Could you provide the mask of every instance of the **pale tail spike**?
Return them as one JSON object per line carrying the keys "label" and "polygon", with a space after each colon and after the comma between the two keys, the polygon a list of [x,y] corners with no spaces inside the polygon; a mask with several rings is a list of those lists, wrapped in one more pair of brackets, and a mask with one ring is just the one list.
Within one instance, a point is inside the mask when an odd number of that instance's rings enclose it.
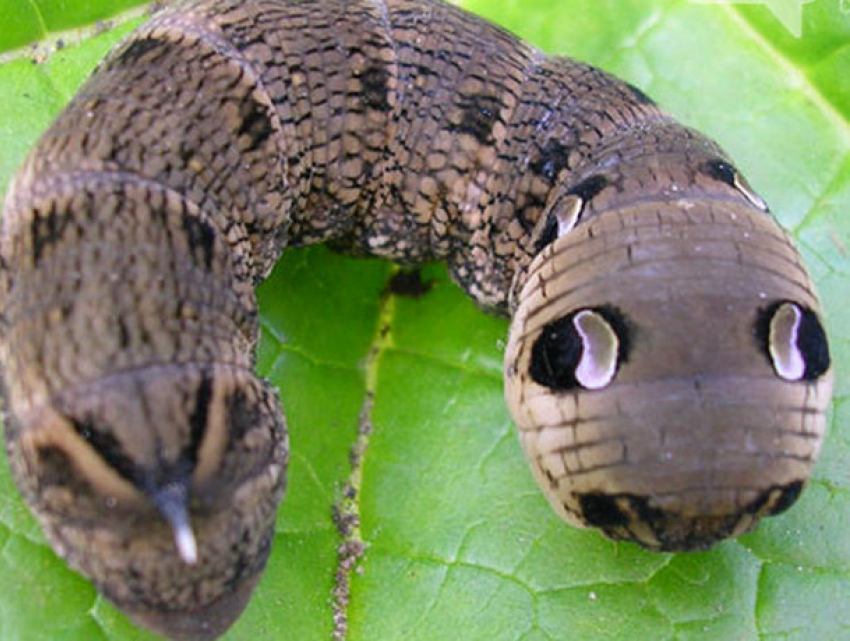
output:
{"label": "pale tail spike", "polygon": [[187,520],[180,523],[171,523],[174,530],[175,540],[178,550],[180,556],[184,562],[191,565],[197,562],[197,546],[195,537],[191,527]]}
{"label": "pale tail spike", "polygon": [[178,552],[184,562],[191,565],[197,562],[197,542],[190,521],[187,506],[187,489],[185,483],[170,483],[153,495],[153,502],[164,518],[168,521],[172,528]]}

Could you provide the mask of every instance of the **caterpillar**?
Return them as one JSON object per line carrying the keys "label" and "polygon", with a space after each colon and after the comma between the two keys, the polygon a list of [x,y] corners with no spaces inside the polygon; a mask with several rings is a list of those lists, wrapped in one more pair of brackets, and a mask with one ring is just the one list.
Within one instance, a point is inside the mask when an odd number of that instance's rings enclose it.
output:
{"label": "caterpillar", "polygon": [[57,551],[136,621],[173,638],[212,638],[222,633],[243,610],[268,558],[276,509],[283,496],[288,449],[283,414],[273,389],[252,373],[257,326],[254,290],[285,248],[326,241],[339,249],[413,264],[439,258],[479,306],[512,318],[505,358],[505,394],[533,472],[554,509],[569,522],[657,550],[703,549],[789,507],[800,493],[820,448],[831,391],[830,358],[816,294],[791,240],[718,145],[671,119],[638,90],[584,64],[545,55],[497,27],[437,1],[377,2],[194,1],[167,9],[109,56],[34,149],[6,196],[0,241],[3,393],[7,450],[15,480]]}

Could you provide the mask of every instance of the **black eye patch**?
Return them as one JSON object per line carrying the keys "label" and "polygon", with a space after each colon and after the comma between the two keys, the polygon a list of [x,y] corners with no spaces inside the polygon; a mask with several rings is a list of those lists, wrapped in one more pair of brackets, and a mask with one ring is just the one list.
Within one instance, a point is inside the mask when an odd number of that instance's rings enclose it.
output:
{"label": "black eye patch", "polygon": [[831,360],[825,331],[816,313],[809,308],[790,301],[778,301],[759,311],[755,324],[754,333],[760,349],[780,377],[792,381],[800,380],[810,382],[817,380],[830,368]]}
{"label": "black eye patch", "polygon": [[577,310],[546,325],[533,345],[529,373],[534,381],[552,390],[560,392],[576,389],[598,389],[608,384],[621,364],[626,362],[630,349],[630,328],[621,312],[610,306]]}

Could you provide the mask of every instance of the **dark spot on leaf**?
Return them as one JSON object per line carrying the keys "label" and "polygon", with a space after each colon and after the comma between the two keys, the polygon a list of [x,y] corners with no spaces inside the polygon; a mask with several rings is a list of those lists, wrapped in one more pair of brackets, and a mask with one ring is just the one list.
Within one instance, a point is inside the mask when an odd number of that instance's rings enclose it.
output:
{"label": "dark spot on leaf", "polygon": [[416,268],[408,270],[401,270],[395,273],[389,280],[387,289],[393,294],[404,297],[419,298],[428,293],[432,288],[434,283],[434,279],[423,280],[421,269]]}

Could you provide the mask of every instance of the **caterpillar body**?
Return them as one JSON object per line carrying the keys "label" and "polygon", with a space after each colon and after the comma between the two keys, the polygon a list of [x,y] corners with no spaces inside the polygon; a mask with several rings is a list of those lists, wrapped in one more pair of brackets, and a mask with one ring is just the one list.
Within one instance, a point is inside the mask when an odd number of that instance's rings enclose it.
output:
{"label": "caterpillar body", "polygon": [[380,256],[407,264],[444,259],[454,279],[480,306],[513,319],[505,356],[505,395],[535,477],[555,510],[569,522],[656,550],[702,550],[791,506],[808,478],[822,442],[833,379],[816,293],[792,241],[717,144],[676,122],[637,89],[585,64],[541,53],[505,31],[439,0],[194,0],[165,9],[108,56],[38,143],[6,195],[0,240],[2,376],[7,451],[15,480],[55,549],[137,622],[172,638],[205,639],[221,635],[243,610],[268,558],[289,453],[283,413],[273,388],[252,373],[257,324],[255,289],[285,248],[324,241],[344,251]]}

